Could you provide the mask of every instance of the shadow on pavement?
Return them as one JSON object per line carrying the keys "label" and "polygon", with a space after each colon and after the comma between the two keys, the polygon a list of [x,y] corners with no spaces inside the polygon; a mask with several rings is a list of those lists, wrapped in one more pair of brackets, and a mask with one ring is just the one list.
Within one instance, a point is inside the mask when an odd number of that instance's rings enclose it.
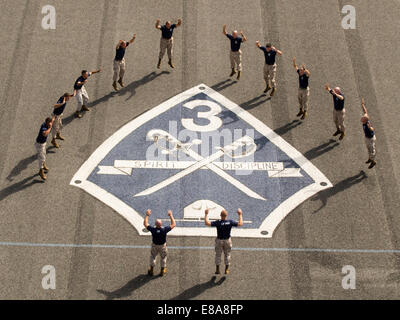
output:
{"label": "shadow on pavement", "polygon": [[302,124],[302,121],[296,119],[289,123],[274,130],[274,132],[280,136],[281,136],[287,133],[291,130]]}
{"label": "shadow on pavement", "polygon": [[368,177],[362,169],[359,173],[353,176],[347,178],[341,181],[335,185],[331,188],[324,190],[320,192],[315,196],[311,198],[311,201],[314,201],[321,200],[322,204],[322,206],[312,213],[316,213],[325,207],[329,198],[335,196],[336,194],[341,192],[361,182]]}
{"label": "shadow on pavement", "polygon": [[[135,92],[137,88],[146,84],[152,81],[160,76],[164,74],[170,74],[170,71],[163,71],[159,73],[153,71],[140,79],[132,82],[122,88],[120,88],[118,92],[115,91],[111,91],[107,94],[102,97],[91,102],[89,102],[88,107],[92,108],[99,104],[107,101],[115,96],[122,96],[128,93],[131,95],[125,100],[128,100],[134,96],[136,92]],[[74,115],[75,111],[73,113],[63,119],[63,127],[69,124],[75,119]],[[112,89],[110,82],[110,88]]]}
{"label": "shadow on pavement", "polygon": [[35,154],[31,156],[21,160],[18,163],[11,171],[9,175],[8,175],[6,179],[9,181],[13,181],[16,176],[17,176],[24,170],[33,162],[37,159],[37,155]]}
{"label": "shadow on pavement", "polygon": [[213,276],[210,280],[204,283],[196,285],[186,290],[177,296],[169,300],[183,300],[192,299],[196,297],[207,290],[220,285],[226,280],[226,277],[224,276],[219,280],[216,283],[216,276]]}
{"label": "shadow on pavement", "polygon": [[106,300],[112,300],[118,298],[129,297],[133,292],[151,281],[151,280],[156,279],[156,277],[152,277],[147,275],[148,274],[143,274],[138,276],[131,280],[122,287],[114,291],[110,292],[103,290],[98,289],[97,291],[102,294],[106,297]]}
{"label": "shadow on pavement", "polygon": [[0,191],[0,201],[4,200],[4,199],[13,194],[23,190],[32,186],[38,183],[44,183],[44,181],[42,180],[35,179],[33,178],[38,177],[38,173],[24,179],[5,188]]}
{"label": "shadow on pavement", "polygon": [[259,100],[262,98],[266,97],[265,93],[260,95],[248,101],[241,104],[240,105],[243,109],[248,110],[252,109],[270,100],[271,98],[272,97],[268,97],[265,99]]}
{"label": "shadow on pavement", "polygon": [[330,139],[329,141],[311,149],[303,154],[309,160],[315,159],[325,153],[330,151],[339,145],[340,145],[340,143],[333,139]]}
{"label": "shadow on pavement", "polygon": [[230,79],[227,79],[211,86],[212,89],[216,91],[220,91],[224,90],[224,89],[229,87],[236,83],[238,83],[237,82]]}

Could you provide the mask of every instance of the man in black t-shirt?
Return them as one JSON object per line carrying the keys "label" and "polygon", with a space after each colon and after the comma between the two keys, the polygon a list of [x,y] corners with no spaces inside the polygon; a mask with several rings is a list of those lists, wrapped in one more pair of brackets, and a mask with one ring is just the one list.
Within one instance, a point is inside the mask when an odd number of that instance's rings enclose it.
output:
{"label": "man in black t-shirt", "polygon": [[166,239],[167,233],[171,231],[176,225],[173,215],[171,210],[168,211],[168,215],[170,218],[171,222],[170,226],[162,227],[162,222],[159,218],[155,222],[155,227],[149,225],[148,219],[151,214],[151,209],[147,209],[144,221],[144,225],[146,229],[152,233],[152,244],[150,258],[150,267],[148,271],[148,275],[154,275],[154,267],[156,262],[156,258],[158,254],[160,254],[161,260],[161,267],[160,276],[166,275],[166,267],[167,257],[168,251],[166,245]]}
{"label": "man in black t-shirt", "polygon": [[256,41],[256,45],[259,49],[263,51],[265,59],[264,72],[264,79],[266,83],[266,88],[263,93],[266,93],[272,88],[270,95],[271,97],[275,94],[276,88],[276,71],[277,65],[275,61],[276,55],[282,55],[282,51],[277,49],[268,42],[265,47],[261,45],[259,41]]}
{"label": "man in black t-shirt", "polygon": [[45,122],[41,124],[41,126],[37,137],[35,141],[35,147],[38,155],[37,156],[39,167],[39,173],[40,177],[44,180],[48,179],[47,178],[45,174],[49,169],[45,163],[46,159],[46,146],[47,138],[51,131],[54,121],[54,114],[52,118],[46,118]]}
{"label": "man in black t-shirt", "polygon": [[157,19],[155,26],[157,30],[158,29],[162,31],[162,36],[160,40],[160,49],[159,58],[157,66],[157,68],[160,68],[161,62],[162,59],[165,54],[166,50],[168,55],[169,60],[168,64],[169,64],[171,68],[175,68],[172,62],[173,44],[173,30],[177,27],[181,26],[183,20],[179,19],[178,20],[177,24],[171,24],[171,21],[167,21],[165,25],[161,26],[160,23],[161,19]]}
{"label": "man in black t-shirt", "polygon": [[63,113],[65,109],[67,103],[74,94],[64,93],[64,95],[59,98],[57,102],[53,107],[54,124],[53,124],[51,132],[52,134],[52,138],[51,142],[54,147],[59,148],[59,146],[55,139],[64,140],[65,140],[63,136],[61,136],[62,120]]}
{"label": "man in black t-shirt", "polygon": [[296,63],[296,57],[294,57],[293,60],[293,65],[297,72],[299,76],[299,80],[298,99],[300,107],[299,113],[297,114],[298,118],[300,115],[302,120],[307,116],[308,104],[308,99],[310,91],[309,90],[309,80],[310,72],[306,69],[304,64],[303,63],[299,69]]}
{"label": "man in black t-shirt", "polygon": [[238,33],[236,30],[232,32],[232,35],[227,33],[226,30],[226,25],[224,25],[223,28],[223,33],[230,41],[230,60],[232,72],[231,71],[230,77],[232,77],[236,72],[236,67],[237,65],[238,77],[237,75],[237,80],[239,80],[241,75],[242,67],[242,53],[240,49],[241,43],[245,42],[247,40],[245,36],[242,31],[240,33],[242,37],[238,37]]}
{"label": "man in black t-shirt", "polygon": [[375,158],[376,156],[376,149],[375,145],[376,141],[376,136],[375,131],[371,124],[369,115],[366,108],[364,99],[362,98],[361,102],[361,106],[363,111],[363,115],[361,118],[362,125],[365,137],[365,141],[367,148],[369,157],[367,161],[366,160],[366,164],[370,164],[368,168],[370,169],[374,167],[376,164]]}
{"label": "man in black t-shirt", "polygon": [[133,43],[136,37],[136,34],[134,34],[131,40],[127,41],[120,40],[116,47],[116,53],[113,64],[114,75],[113,76],[113,83],[112,85],[116,92],[117,90],[118,92],[117,83],[118,76],[119,74],[119,78],[118,83],[122,86],[120,87],[124,87],[124,86],[122,81],[125,73],[125,59],[124,57],[126,48],[132,43]]}
{"label": "man in black t-shirt", "polygon": [[225,274],[229,274],[230,258],[230,253],[232,248],[231,231],[231,227],[238,227],[243,225],[242,209],[238,208],[237,212],[239,216],[239,222],[227,219],[228,214],[226,210],[222,210],[220,215],[222,219],[210,222],[208,218],[209,209],[205,209],[205,225],[215,227],[217,228],[217,237],[215,241],[215,251],[216,253],[215,258],[216,270],[215,274],[220,274],[220,270],[219,268],[221,261],[221,257],[222,251],[224,252],[225,270]]}
{"label": "man in black t-shirt", "polygon": [[344,122],[345,118],[345,106],[344,108],[345,97],[343,93],[341,91],[340,87],[336,87],[332,89],[330,87],[328,83],[325,84],[325,88],[333,97],[333,102],[334,106],[333,111],[333,118],[335,125],[337,129],[333,136],[336,136],[340,134],[339,140],[343,139],[345,135],[345,126]]}

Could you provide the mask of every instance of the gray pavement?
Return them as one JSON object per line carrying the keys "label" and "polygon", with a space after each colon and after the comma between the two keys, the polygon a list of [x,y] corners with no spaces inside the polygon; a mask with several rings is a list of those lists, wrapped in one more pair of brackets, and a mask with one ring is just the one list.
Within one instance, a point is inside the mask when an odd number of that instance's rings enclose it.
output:
{"label": "gray pavement", "polygon": [[[400,81],[399,52],[400,3],[394,0],[372,1],[306,0],[231,1],[189,0],[163,2],[118,0],[53,1],[57,14],[57,30],[43,30],[41,8],[48,3],[38,0],[1,1],[0,76],[3,80],[0,91],[0,219],[0,299],[317,299],[398,299],[400,291],[400,258],[397,252],[356,252],[351,249],[400,250],[399,182],[400,172],[398,85]],[[214,252],[209,249],[182,249],[187,246],[212,247],[214,239],[203,237],[170,237],[167,244],[178,248],[170,250],[167,277],[150,279],[146,277],[149,249],[140,248],[52,247],[10,246],[4,242],[23,243],[93,244],[146,246],[150,244],[149,237],[140,237],[132,226],[110,208],[81,190],[68,185],[72,176],[99,145],[125,123],[173,96],[200,83],[205,83],[247,110],[274,130],[303,154],[328,177],[335,187],[319,193],[295,209],[279,226],[271,239],[232,239],[236,248],[297,248],[348,249],[348,252],[233,250],[231,275],[213,284]],[[60,95],[69,90],[82,69],[94,70],[101,66],[104,70],[90,78],[86,86],[91,100],[91,110],[81,119],[74,119],[75,98],[67,105],[61,149],[48,148],[49,179],[43,184],[38,176],[33,144],[39,127]],[[183,26],[175,31],[175,69],[171,70],[164,59],[161,70],[156,69],[160,34],[153,26],[157,17],[161,20],[183,18]],[[262,69],[264,61],[262,52],[255,47],[255,40],[271,42],[285,54],[278,58],[277,93],[271,100],[261,95],[264,88]],[[243,75],[239,82],[229,80],[229,44],[222,34],[222,24],[244,31],[249,41],[243,45]],[[328,81],[332,86],[340,85],[346,95],[347,136],[339,143],[330,141],[334,128],[331,117],[332,99],[322,86]],[[309,117],[301,124],[294,122],[297,111],[297,76],[292,66],[293,55],[309,67],[311,92]],[[377,135],[378,165],[369,171],[364,163],[367,157],[360,120],[360,96],[365,98]],[[130,39],[134,32],[138,38],[127,50],[126,88],[117,93],[112,92],[112,64],[115,46],[119,39]],[[357,11],[357,29],[342,30],[340,10],[346,4],[353,4]],[[341,269],[346,265],[354,265],[357,273],[356,290],[343,290]],[[43,265],[52,265],[56,268],[57,290],[42,290]]]}

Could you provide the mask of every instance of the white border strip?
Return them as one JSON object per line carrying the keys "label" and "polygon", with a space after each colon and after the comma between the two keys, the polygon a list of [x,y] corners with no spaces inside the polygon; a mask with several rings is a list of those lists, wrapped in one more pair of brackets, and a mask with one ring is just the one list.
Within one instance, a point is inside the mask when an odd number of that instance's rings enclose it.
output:
{"label": "white border strip", "polygon": [[[392,249],[340,249],[318,248],[273,248],[251,247],[233,247],[232,251],[247,251],[270,252],[307,252],[330,253],[367,253],[390,254],[396,254],[400,253],[400,250]],[[150,249],[151,245],[118,245],[96,244],[73,244],[51,243],[40,243],[18,242],[0,242],[0,246],[32,247],[57,248],[96,248],[105,249],[109,248],[114,249]],[[168,249],[174,250],[215,250],[215,246],[168,246]]]}
{"label": "white border strip", "polygon": [[[140,235],[149,235],[149,233],[144,231],[143,222],[143,217],[137,212],[115,196],[87,180],[89,175],[112,149],[115,146],[129,134],[140,126],[150,120],[165,112],[177,104],[199,93],[204,93],[223,105],[227,109],[233,112],[240,118],[248,123],[273,143],[297,163],[316,183],[304,188],[285,201],[269,214],[259,229],[232,229],[232,236],[237,237],[260,238],[270,238],[278,224],[295,208],[304,201],[318,192],[333,186],[329,180],[307,159],[293,147],[262,122],[245,110],[225,97],[204,84],[200,84],[176,96],[171,98],[143,114],[125,125],[117,131],[95,150],[93,154],[87,159],[70,181],[70,185],[78,187],[84,190],[96,198],[108,205],[120,214],[134,226]],[[191,228],[177,227],[169,233],[175,236],[215,236],[216,232],[211,228]],[[204,88],[202,91],[200,87]]]}

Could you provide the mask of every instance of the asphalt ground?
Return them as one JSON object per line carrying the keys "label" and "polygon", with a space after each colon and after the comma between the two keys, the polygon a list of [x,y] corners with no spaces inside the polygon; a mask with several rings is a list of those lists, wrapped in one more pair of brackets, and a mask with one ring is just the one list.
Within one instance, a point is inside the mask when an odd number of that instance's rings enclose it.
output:
{"label": "asphalt ground", "polygon": [[[161,2],[119,0],[51,1],[57,12],[56,30],[43,30],[41,8],[49,2],[33,0],[2,1],[0,49],[1,105],[0,152],[0,299],[336,299],[398,299],[400,287],[400,232],[399,201],[400,156],[398,126],[399,43],[400,3],[393,0],[373,1],[309,0],[227,1],[189,0]],[[213,239],[206,237],[169,237],[168,274],[162,278],[146,276],[150,239],[139,236],[132,226],[110,208],[78,188],[68,185],[72,176],[99,145],[125,123],[173,96],[200,83],[205,83],[236,103],[266,124],[307,157],[335,186],[302,203],[280,224],[271,239],[233,238],[234,248],[248,248],[232,251],[231,275],[213,281],[214,262]],[[91,99],[90,110],[80,119],[74,119],[75,98],[68,104],[65,112],[63,134],[66,138],[60,149],[48,148],[49,179],[43,184],[38,176],[34,142],[40,125],[60,95],[69,90],[82,69],[94,70],[101,66],[104,70],[90,78],[86,87]],[[162,20],[183,18],[183,26],[174,32],[175,69],[171,70],[164,59],[161,70],[156,69],[160,33],[153,27],[157,17]],[[264,57],[255,45],[255,40],[270,41],[285,54],[278,58],[277,93],[271,100],[262,94],[264,87],[262,72]],[[243,75],[239,82],[229,80],[229,43],[221,33],[223,24],[245,32],[248,40],[243,46]],[[332,141],[332,99],[323,87],[327,81],[333,86],[339,85],[345,91],[347,135],[342,142]],[[292,66],[293,55],[311,71],[310,116],[302,123],[296,122],[298,78]],[[138,38],[127,51],[126,88],[117,93],[112,92],[112,63],[116,43],[121,39],[129,40],[134,32]],[[365,98],[377,137],[377,166],[370,171],[364,163],[367,157],[360,120],[360,97]],[[341,8],[347,4],[355,5],[358,23],[355,30],[343,30]],[[346,265],[354,265],[357,277],[355,290],[343,290],[342,267]],[[52,264],[56,271],[56,290],[42,289],[42,268]]]}

